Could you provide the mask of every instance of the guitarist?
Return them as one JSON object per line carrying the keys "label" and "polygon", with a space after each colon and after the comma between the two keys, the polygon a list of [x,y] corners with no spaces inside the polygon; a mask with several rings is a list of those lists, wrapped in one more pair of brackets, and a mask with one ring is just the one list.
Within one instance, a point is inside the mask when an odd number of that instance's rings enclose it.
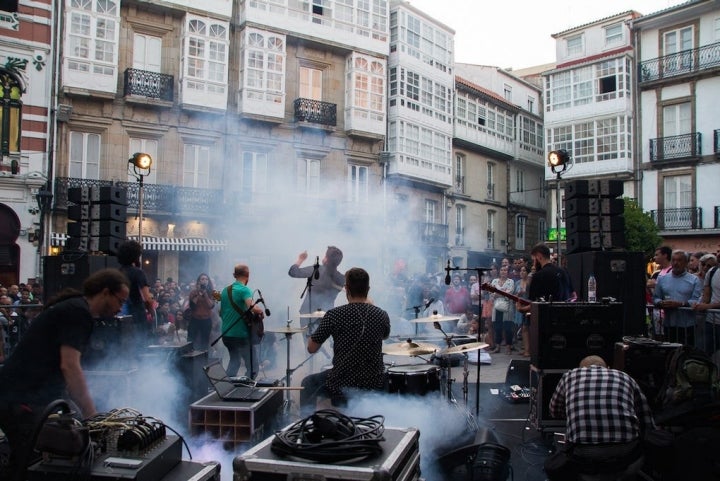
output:
{"label": "guitarist", "polygon": [[[535,271],[532,276],[528,292],[528,297],[530,301],[565,301],[567,296],[562,291],[561,278],[564,274],[559,267],[552,262],[550,256],[550,251],[547,245],[541,243],[534,246],[530,254],[534,265]],[[521,312],[530,312],[531,304],[525,304],[517,303],[516,308]]]}

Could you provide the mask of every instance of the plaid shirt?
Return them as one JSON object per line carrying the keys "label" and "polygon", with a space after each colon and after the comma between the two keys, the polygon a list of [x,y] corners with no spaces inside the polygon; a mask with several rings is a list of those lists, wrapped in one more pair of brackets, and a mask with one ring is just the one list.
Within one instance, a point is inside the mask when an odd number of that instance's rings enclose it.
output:
{"label": "plaid shirt", "polygon": [[652,415],[646,399],[635,380],[622,371],[595,366],[584,368],[576,368],[565,373],[560,380],[552,397],[549,405],[551,416],[558,418],[565,417],[567,421],[566,439],[569,443],[580,444],[625,443],[639,438],[641,433],[654,426]]}

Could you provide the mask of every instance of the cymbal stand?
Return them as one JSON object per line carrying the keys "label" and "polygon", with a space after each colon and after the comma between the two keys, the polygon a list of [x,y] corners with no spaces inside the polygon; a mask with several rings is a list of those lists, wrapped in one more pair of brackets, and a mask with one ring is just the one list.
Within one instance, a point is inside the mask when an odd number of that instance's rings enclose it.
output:
{"label": "cymbal stand", "polygon": [[[440,358],[440,364],[441,368],[444,373],[444,379],[446,383],[446,393],[449,401],[454,402],[456,401],[452,392],[452,384],[454,380],[451,376],[451,363],[449,357]],[[444,337],[447,348],[451,348],[454,344],[452,335],[448,335],[442,328],[439,322],[433,322],[433,326],[435,329],[440,330]]]}
{"label": "cymbal stand", "polygon": [[[406,309],[406,311],[413,310],[414,312],[414,319],[418,319],[420,310],[425,306],[421,304],[422,305],[413,306]],[[418,334],[418,324],[416,321],[415,326],[415,336],[419,335]]]}

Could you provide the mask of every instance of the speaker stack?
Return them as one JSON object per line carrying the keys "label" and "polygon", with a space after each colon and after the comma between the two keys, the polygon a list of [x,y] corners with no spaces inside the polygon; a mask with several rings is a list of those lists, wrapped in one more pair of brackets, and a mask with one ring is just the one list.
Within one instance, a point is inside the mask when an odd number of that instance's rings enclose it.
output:
{"label": "speaker stack", "polygon": [[567,232],[566,243],[566,254],[595,250],[605,250],[621,248],[625,248],[625,224],[622,215],[624,211],[623,190],[623,182],[619,180],[574,180],[565,185],[565,223]]}
{"label": "speaker stack", "polygon": [[70,288],[81,290],[85,279],[95,272],[102,269],[119,267],[116,257],[103,255],[89,255],[85,252],[72,252],[66,251],[56,256],[43,256],[44,299],[49,299],[63,289]]}

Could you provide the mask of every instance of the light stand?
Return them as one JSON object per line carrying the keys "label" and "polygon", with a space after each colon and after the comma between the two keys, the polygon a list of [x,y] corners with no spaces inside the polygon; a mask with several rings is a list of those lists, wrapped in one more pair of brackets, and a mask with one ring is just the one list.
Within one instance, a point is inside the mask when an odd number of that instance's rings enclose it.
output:
{"label": "light stand", "polygon": [[149,154],[137,152],[128,161],[128,170],[132,165],[132,170],[130,173],[139,181],[138,202],[138,213],[139,217],[138,222],[138,237],[141,247],[143,243],[142,227],[143,219],[143,197],[144,177],[151,173],[152,159]]}
{"label": "light stand", "polygon": [[49,180],[37,193],[35,197],[38,205],[40,216],[39,224],[40,224],[38,236],[38,251],[42,254],[42,250],[45,245],[45,235],[48,231],[45,225],[49,217],[46,215],[50,212],[52,205],[53,195],[49,187]]}
{"label": "light stand", "polygon": [[556,235],[557,261],[559,266],[561,262],[561,232],[560,228],[561,212],[561,208],[560,204],[561,200],[560,187],[561,175],[570,167],[571,161],[569,153],[565,150],[551,150],[548,155],[548,165],[556,176]]}

